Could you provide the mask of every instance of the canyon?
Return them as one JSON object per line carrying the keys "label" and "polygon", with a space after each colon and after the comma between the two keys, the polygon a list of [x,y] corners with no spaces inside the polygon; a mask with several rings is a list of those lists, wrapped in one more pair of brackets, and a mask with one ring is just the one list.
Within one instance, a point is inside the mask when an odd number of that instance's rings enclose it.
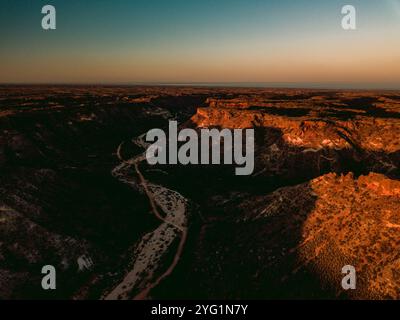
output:
{"label": "canyon", "polygon": [[[400,299],[400,181],[400,91],[384,91],[134,86],[0,86],[0,298],[5,299],[246,299],[294,298],[299,299]],[[154,128],[168,129],[169,121],[177,121],[180,129],[255,129],[254,172],[247,176],[236,176],[233,164],[217,165],[148,164],[145,160],[145,133]],[[42,265],[54,265],[57,271],[57,290],[43,291],[40,285]],[[352,264],[357,272],[357,289],[346,291],[341,287],[342,266]],[[93,262],[84,269],[78,266],[82,259]]]}

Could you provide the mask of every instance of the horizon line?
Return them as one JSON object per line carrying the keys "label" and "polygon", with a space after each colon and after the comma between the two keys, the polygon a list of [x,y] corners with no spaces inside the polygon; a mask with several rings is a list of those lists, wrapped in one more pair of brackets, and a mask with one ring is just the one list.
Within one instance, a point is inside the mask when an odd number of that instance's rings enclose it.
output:
{"label": "horizon line", "polygon": [[280,89],[308,89],[331,90],[381,90],[396,91],[400,90],[400,84],[386,84],[356,83],[334,82],[32,82],[0,82],[0,86],[100,86],[109,86],[113,87],[124,86],[133,86],[176,87],[198,87],[221,88],[229,88]]}

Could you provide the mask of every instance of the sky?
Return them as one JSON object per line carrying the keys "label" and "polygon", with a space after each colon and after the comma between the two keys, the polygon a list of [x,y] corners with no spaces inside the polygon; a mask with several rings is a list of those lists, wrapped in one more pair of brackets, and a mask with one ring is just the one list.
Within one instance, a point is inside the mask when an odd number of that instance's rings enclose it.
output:
{"label": "sky", "polygon": [[[400,0],[208,0],[71,0],[67,1],[0,0],[0,83],[90,83],[97,84],[176,83],[262,83],[280,86],[356,87],[371,87],[400,89]],[[49,3],[56,8],[57,30],[44,31],[41,27],[41,7]],[[341,25],[341,7],[347,4],[355,5],[357,16],[357,30],[344,30]]]}

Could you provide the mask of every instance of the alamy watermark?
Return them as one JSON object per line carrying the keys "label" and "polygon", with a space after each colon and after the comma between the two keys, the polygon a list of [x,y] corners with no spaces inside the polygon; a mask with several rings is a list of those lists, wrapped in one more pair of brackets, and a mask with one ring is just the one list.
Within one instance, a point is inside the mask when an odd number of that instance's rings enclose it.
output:
{"label": "alamy watermark", "polygon": [[[347,4],[349,5],[344,5],[341,9],[341,13],[343,16],[341,21],[341,25],[344,30],[356,30],[356,9],[353,5]],[[42,18],[41,25],[44,30],[56,30],[56,9],[54,5],[47,5],[43,6],[41,11],[44,15]]]}
{"label": "alamy watermark", "polygon": [[341,284],[343,289],[345,290],[349,290],[350,289],[355,290],[356,288],[356,270],[354,266],[350,265],[344,265],[342,269],[342,274],[346,274],[345,275],[342,280]]}
{"label": "alamy watermark", "polygon": [[356,8],[352,5],[346,5],[342,7],[341,13],[344,15],[341,22],[342,28],[345,30],[356,30]]}
{"label": "alamy watermark", "polygon": [[[178,164],[186,165],[190,164],[195,165],[201,164],[205,165],[210,164],[216,165],[223,164],[229,165],[234,164],[238,166],[235,170],[235,175],[252,175],[254,168],[254,129],[202,129],[196,130],[188,128],[183,129],[178,132],[178,125],[176,121],[169,121],[168,138],[164,130],[160,129],[153,129],[147,132],[146,137],[146,142],[155,142],[147,148],[146,153],[147,162],[152,165],[159,164]],[[220,149],[223,143],[223,155]]]}
{"label": "alamy watermark", "polygon": [[42,278],[41,285],[44,290],[55,290],[56,288],[56,270],[54,266],[52,265],[45,265],[44,267],[43,265],[41,272],[46,275]]}
{"label": "alamy watermark", "polygon": [[52,5],[46,5],[44,6],[43,6],[41,11],[44,15],[42,18],[41,25],[44,30],[56,30],[56,10],[54,6]]}

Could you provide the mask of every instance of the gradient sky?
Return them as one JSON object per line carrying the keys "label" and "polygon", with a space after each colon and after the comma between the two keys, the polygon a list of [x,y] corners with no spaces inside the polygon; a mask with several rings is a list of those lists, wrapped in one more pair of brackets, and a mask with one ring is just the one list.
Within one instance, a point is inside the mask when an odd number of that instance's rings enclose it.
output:
{"label": "gradient sky", "polygon": [[[0,83],[130,83],[247,82],[311,84],[328,87],[336,84],[353,87],[379,87],[400,89],[400,0],[274,0],[111,0],[70,0],[66,1],[0,0]],[[41,7],[46,4],[55,5],[57,12],[57,31],[44,31],[41,27]],[[351,4],[357,8],[357,31],[346,31],[341,28],[341,6]]]}

